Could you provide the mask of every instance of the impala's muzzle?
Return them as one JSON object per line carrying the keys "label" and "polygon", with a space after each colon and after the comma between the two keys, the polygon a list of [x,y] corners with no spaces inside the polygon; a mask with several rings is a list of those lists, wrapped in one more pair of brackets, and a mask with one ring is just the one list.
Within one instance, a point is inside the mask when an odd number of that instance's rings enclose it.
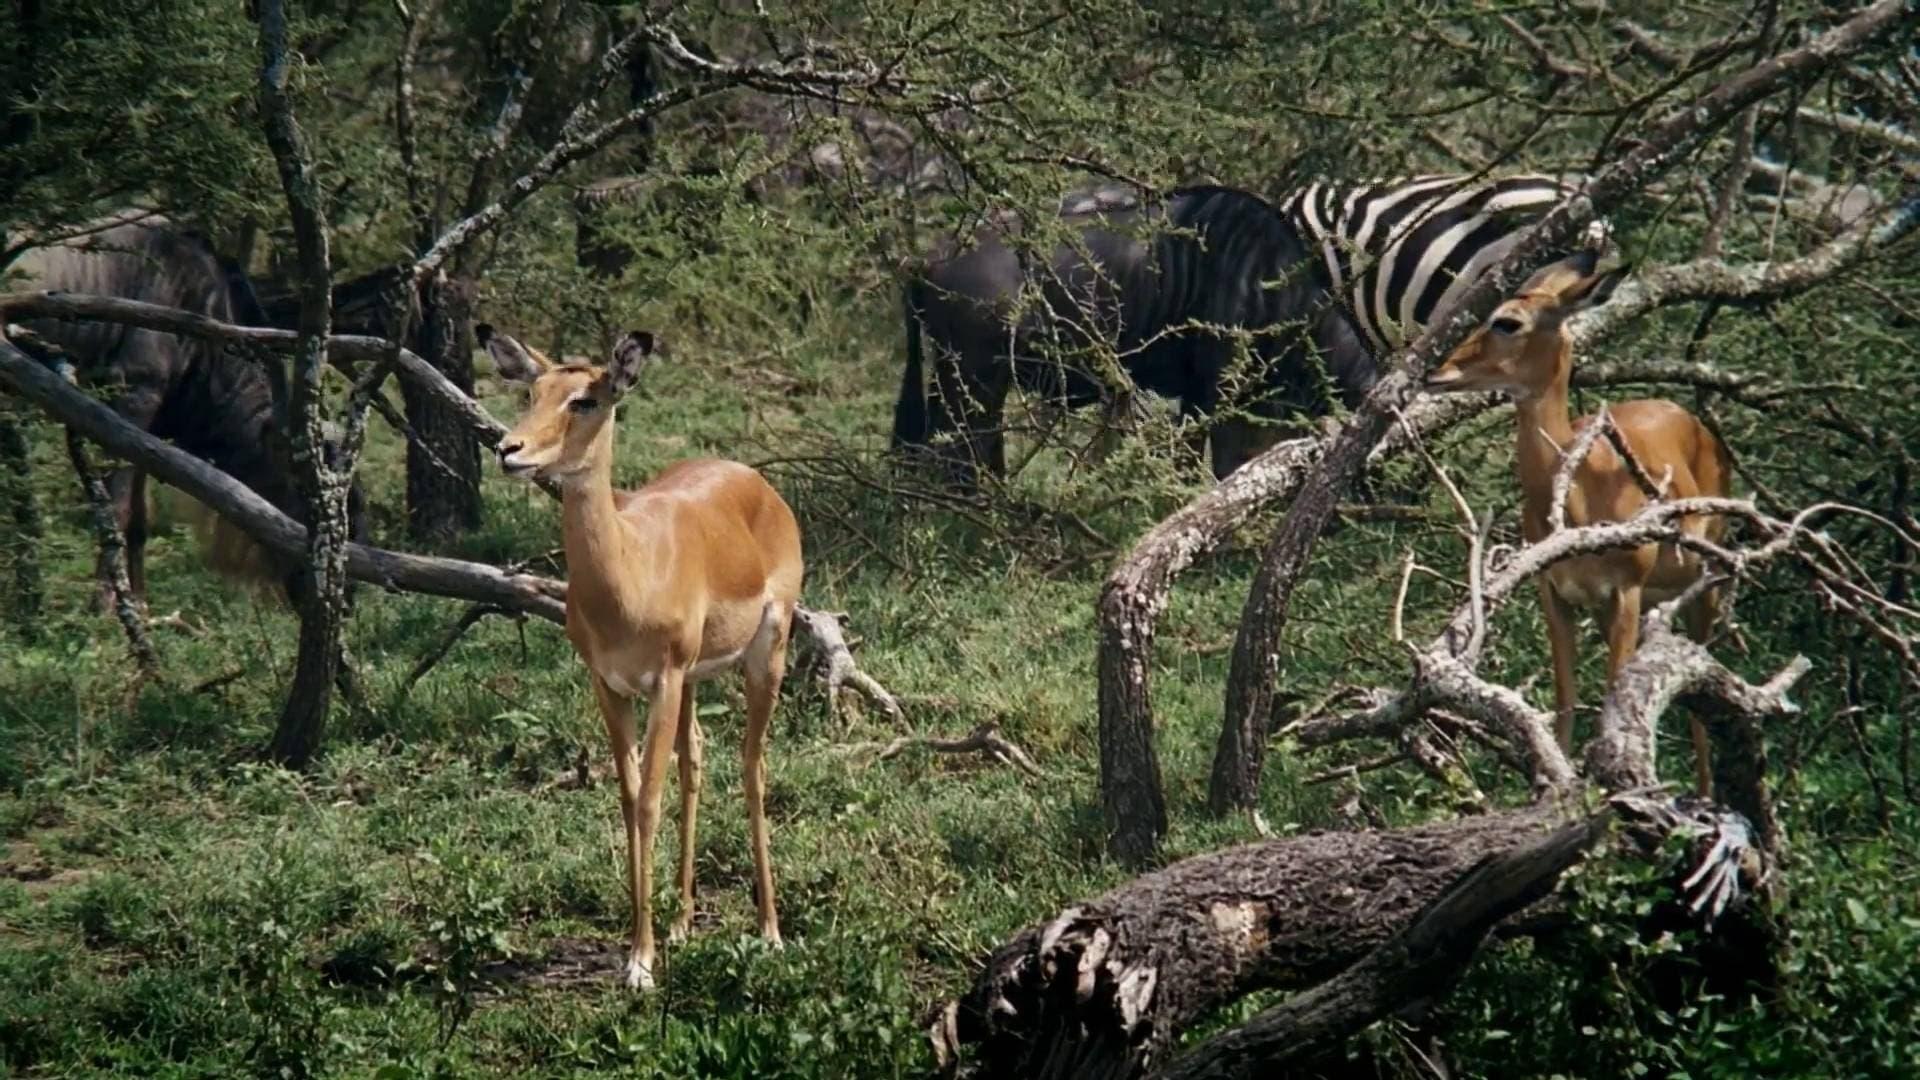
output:
{"label": "impala's muzzle", "polygon": [[517,441],[504,441],[496,447],[503,470],[508,476],[519,477],[529,474],[536,468],[536,464],[520,459],[518,455],[524,447],[524,443]]}

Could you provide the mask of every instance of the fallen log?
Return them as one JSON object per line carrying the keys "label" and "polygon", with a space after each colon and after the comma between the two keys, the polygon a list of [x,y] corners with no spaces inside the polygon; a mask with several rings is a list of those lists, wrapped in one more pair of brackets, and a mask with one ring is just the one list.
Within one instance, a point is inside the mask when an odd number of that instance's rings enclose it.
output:
{"label": "fallen log", "polygon": [[1483,859],[1393,937],[1335,978],[1263,1012],[1244,1025],[1205,1042],[1152,1075],[1155,1080],[1224,1080],[1292,1064],[1324,1051],[1410,1001],[1440,998],[1470,963],[1482,939],[1496,923],[1546,895],[1600,835],[1603,814]]}
{"label": "fallen log", "polygon": [[1566,828],[1569,817],[1553,803],[1413,829],[1327,832],[1238,846],[1174,863],[1027,928],[992,954],[970,990],[936,1017],[931,1034],[937,1056],[950,1071],[961,1065],[962,1048],[972,1051],[974,1075],[1054,1079],[1137,1076],[1163,1057],[1181,1031],[1220,1006],[1257,989],[1306,988],[1336,976],[1400,933],[1421,913],[1482,862],[1527,847]]}

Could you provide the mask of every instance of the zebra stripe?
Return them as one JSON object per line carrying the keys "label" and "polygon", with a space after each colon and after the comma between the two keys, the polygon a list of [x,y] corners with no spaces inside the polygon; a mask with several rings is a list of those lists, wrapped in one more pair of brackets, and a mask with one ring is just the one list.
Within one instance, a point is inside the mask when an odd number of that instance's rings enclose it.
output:
{"label": "zebra stripe", "polygon": [[[1297,228],[1320,248],[1335,292],[1345,301],[1356,325],[1377,354],[1392,350],[1419,331],[1435,311],[1472,286],[1476,279],[1514,247],[1523,231],[1572,190],[1574,181],[1536,173],[1492,178],[1437,174],[1355,186],[1313,183],[1297,191],[1283,206]],[[1589,232],[1590,243],[1606,236],[1604,222]]]}

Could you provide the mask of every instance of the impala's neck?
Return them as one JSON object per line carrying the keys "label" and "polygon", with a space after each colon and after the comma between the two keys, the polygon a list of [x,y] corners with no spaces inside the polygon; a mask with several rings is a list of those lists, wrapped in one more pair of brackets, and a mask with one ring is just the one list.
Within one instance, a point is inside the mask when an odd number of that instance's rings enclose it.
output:
{"label": "impala's neck", "polygon": [[1517,467],[1523,491],[1530,507],[1541,512],[1551,502],[1551,487],[1562,451],[1572,443],[1574,432],[1568,404],[1572,346],[1564,335],[1556,335],[1555,340],[1539,347],[1551,351],[1547,357],[1528,358],[1527,368],[1551,372],[1551,378],[1516,399],[1517,437]]}
{"label": "impala's neck", "polygon": [[585,575],[601,578],[614,577],[613,565],[624,561],[628,537],[617,510],[612,485],[612,433],[610,424],[594,442],[589,458],[582,468],[561,478],[563,543],[570,578]]}

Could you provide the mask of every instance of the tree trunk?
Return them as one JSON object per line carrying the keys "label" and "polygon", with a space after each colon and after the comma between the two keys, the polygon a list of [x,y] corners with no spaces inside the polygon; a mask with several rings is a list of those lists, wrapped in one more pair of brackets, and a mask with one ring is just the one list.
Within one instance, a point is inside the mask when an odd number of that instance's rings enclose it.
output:
{"label": "tree trunk", "polygon": [[1270,718],[1273,712],[1280,661],[1279,645],[1290,605],[1291,594],[1311,556],[1317,538],[1332,515],[1339,495],[1360,476],[1369,453],[1386,432],[1387,416],[1384,408],[1358,414],[1297,495],[1262,559],[1243,610],[1230,665],[1223,724],[1214,759],[1209,790],[1209,807],[1215,814],[1257,806]]}
{"label": "tree trunk", "polygon": [[268,750],[269,758],[291,768],[304,768],[321,745],[341,651],[340,634],[344,619],[351,453],[336,469],[325,449],[323,383],[331,325],[330,256],[321,193],[295,119],[289,88],[288,26],[284,0],[259,0],[261,66],[259,104],[265,136],[275,158],[296,242],[296,290],[300,299],[300,319],[290,381],[287,432],[296,485],[306,505],[309,524],[306,571],[296,577],[292,591],[301,622],[294,678]]}
{"label": "tree trunk", "polygon": [[1099,719],[1101,786],[1109,850],[1121,862],[1136,866],[1151,855],[1167,827],[1166,808],[1153,737],[1150,673],[1156,621],[1165,608],[1174,578],[1243,524],[1257,509],[1289,494],[1320,451],[1317,439],[1296,439],[1277,445],[1163,520],[1142,537],[1106,581],[1099,600]]}
{"label": "tree trunk", "polygon": [[[406,455],[406,495],[408,534],[413,540],[430,544],[445,544],[479,526],[481,515],[479,488],[480,448],[469,423],[409,380],[401,383],[406,418],[418,438],[409,442]],[[410,349],[426,359],[458,389],[470,397],[474,390],[471,329],[472,284],[464,280],[436,276],[420,286],[420,316]]]}
{"label": "tree trunk", "polygon": [[44,605],[44,589],[40,552],[45,527],[32,488],[30,445],[26,438],[24,421],[8,406],[0,404],[0,496],[4,497],[11,568],[11,584],[7,607],[10,621],[24,640],[36,640]]}

